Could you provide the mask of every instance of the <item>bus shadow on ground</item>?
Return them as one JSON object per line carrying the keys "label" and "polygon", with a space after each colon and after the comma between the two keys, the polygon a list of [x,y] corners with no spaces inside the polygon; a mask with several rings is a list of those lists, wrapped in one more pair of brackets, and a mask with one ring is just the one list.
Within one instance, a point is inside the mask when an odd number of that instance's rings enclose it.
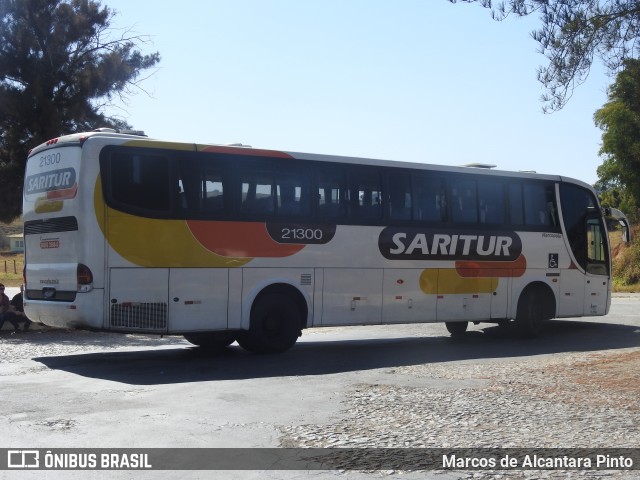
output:
{"label": "bus shadow on ground", "polygon": [[547,322],[545,331],[536,339],[522,339],[507,331],[493,326],[467,332],[463,338],[439,337],[435,336],[336,340],[320,336],[318,340],[298,342],[292,349],[282,354],[266,355],[249,354],[235,344],[221,353],[212,353],[197,347],[183,347],[115,352],[105,352],[33,358],[51,369],[64,371],[82,376],[136,385],[172,384],[209,381],[243,380],[256,378],[321,375],[435,363],[476,360],[482,361],[512,357],[521,357],[569,352],[587,352],[640,347],[640,327],[605,323],[566,321]]}

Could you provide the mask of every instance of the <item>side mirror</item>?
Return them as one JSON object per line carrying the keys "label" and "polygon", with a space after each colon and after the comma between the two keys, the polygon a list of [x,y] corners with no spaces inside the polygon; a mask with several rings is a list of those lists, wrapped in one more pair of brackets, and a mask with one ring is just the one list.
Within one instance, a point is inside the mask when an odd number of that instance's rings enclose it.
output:
{"label": "side mirror", "polygon": [[614,208],[608,207],[603,207],[603,214],[606,216],[618,221],[622,227],[622,238],[623,242],[628,243],[631,241],[631,233],[630,224],[625,214],[619,210]]}

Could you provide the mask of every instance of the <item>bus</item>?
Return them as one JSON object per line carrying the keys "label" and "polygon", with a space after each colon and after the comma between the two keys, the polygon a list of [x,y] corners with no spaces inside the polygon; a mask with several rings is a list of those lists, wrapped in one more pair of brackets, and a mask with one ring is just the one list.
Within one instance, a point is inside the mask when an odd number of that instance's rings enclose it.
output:
{"label": "bus", "polygon": [[[611,265],[605,216],[592,187],[577,180],[559,176],[503,171],[475,166],[457,167],[268,150],[239,145],[209,145],[153,140],[141,133],[103,129],[51,139],[29,152],[24,182],[25,311],[31,319],[50,326],[131,333],[183,335],[190,343],[215,350],[235,342],[253,353],[283,352],[293,346],[304,329],[312,327],[443,322],[452,336],[463,335],[470,322],[508,324],[525,336],[537,336],[547,319],[607,315],[611,299]],[[627,219],[618,211],[616,218],[628,228]]]}

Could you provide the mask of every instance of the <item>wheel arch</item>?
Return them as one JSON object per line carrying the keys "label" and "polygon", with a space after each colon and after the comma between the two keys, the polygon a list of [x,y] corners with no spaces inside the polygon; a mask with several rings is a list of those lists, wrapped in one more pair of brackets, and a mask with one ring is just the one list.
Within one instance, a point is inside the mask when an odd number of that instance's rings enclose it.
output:
{"label": "wheel arch", "polygon": [[544,309],[544,319],[548,320],[556,317],[557,307],[557,302],[556,295],[552,288],[547,283],[540,281],[534,281],[525,286],[518,297],[514,314],[514,319],[520,309],[521,301],[527,296],[532,294],[543,301]]}
{"label": "wheel arch", "polygon": [[309,321],[309,317],[310,307],[308,299],[305,293],[290,283],[286,282],[276,282],[254,289],[251,293],[245,300],[245,304],[248,308],[243,308],[242,321],[242,329],[248,330],[250,326],[251,313],[257,301],[266,296],[273,294],[282,294],[291,298],[294,302],[300,312],[301,323],[300,328],[303,329],[307,328]]}

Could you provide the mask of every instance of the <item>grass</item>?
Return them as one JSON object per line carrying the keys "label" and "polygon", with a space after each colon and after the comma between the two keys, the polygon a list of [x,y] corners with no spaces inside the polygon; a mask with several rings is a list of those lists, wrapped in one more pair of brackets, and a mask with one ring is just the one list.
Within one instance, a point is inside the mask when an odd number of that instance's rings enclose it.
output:
{"label": "grass", "polygon": [[632,241],[628,244],[622,243],[620,232],[614,232],[610,235],[613,269],[613,290],[616,292],[640,292],[640,240],[638,236],[640,233],[640,227],[637,227],[632,230]]}
{"label": "grass", "polygon": [[2,283],[8,287],[19,287],[23,280],[24,254],[18,253],[0,252],[0,283]]}

